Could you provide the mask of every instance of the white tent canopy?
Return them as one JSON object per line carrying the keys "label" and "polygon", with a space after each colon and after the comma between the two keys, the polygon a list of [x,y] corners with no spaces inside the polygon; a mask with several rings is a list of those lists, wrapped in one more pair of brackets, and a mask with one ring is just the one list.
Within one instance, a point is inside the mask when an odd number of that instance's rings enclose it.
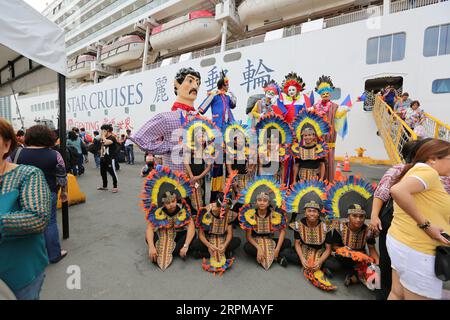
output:
{"label": "white tent canopy", "polygon": [[52,22],[21,0],[0,0],[0,96],[12,95],[12,87],[16,93],[49,83],[56,82],[56,73],[66,75],[66,55],[64,35],[64,31]]}

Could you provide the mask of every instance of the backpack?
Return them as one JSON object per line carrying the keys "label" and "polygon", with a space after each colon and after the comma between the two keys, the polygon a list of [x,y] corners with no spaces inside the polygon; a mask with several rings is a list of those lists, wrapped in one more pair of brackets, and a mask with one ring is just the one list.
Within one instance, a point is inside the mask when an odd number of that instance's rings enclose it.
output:
{"label": "backpack", "polygon": [[78,153],[77,149],[73,146],[67,146],[67,161],[70,165],[71,167],[77,165],[78,157]]}

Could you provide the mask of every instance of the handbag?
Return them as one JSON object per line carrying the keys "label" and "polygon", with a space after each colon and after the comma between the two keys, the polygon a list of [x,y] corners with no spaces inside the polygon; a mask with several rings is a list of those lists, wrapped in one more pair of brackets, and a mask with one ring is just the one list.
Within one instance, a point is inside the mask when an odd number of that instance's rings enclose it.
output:
{"label": "handbag", "polygon": [[438,246],[437,248],[436,246],[435,268],[435,273],[437,278],[443,281],[449,281],[450,279],[450,247],[448,246]]}

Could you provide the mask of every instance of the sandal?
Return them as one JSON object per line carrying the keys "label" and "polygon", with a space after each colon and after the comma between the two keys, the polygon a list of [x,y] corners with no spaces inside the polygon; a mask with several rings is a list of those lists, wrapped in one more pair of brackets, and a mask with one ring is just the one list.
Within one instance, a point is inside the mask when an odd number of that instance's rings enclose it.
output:
{"label": "sandal", "polygon": [[109,189],[106,187],[97,187],[97,190],[106,191]]}
{"label": "sandal", "polygon": [[118,188],[113,188],[112,191],[112,193],[117,193],[118,192]]}
{"label": "sandal", "polygon": [[57,258],[57,259],[50,261],[50,263],[55,264],[57,263],[67,256],[68,252],[65,250],[61,250],[61,254],[60,257]]}

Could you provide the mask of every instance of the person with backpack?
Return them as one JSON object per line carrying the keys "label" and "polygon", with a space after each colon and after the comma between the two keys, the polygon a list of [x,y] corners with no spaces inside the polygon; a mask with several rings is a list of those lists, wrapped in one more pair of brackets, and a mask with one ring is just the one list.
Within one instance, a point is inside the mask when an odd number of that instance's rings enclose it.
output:
{"label": "person with backpack", "polygon": [[67,148],[72,147],[76,149],[76,154],[77,154],[76,158],[77,160],[76,165],[72,164],[74,163],[74,159],[73,151],[70,151],[72,169],[74,176],[81,175],[84,173],[83,158],[82,141],[75,131],[69,131],[68,136],[67,144]]}
{"label": "person with backpack", "polygon": [[100,152],[101,146],[100,135],[98,131],[93,131],[94,137],[91,144],[89,145],[88,150],[90,152],[93,154],[96,166],[96,170],[100,168]]}

